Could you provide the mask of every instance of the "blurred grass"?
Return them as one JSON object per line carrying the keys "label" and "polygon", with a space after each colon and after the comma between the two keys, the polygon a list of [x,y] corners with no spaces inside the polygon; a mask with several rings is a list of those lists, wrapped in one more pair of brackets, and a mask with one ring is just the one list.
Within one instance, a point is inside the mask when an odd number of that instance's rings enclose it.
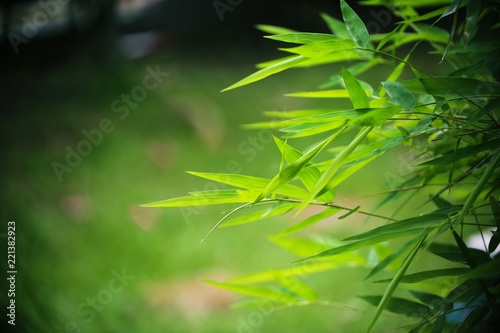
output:
{"label": "blurred grass", "polygon": [[[325,291],[325,296],[336,302],[350,304],[368,312],[360,312],[321,307],[287,309],[263,316],[253,310],[230,310],[228,306],[239,297],[201,284],[204,279],[221,281],[238,275],[289,265],[295,259],[266,240],[266,236],[276,232],[289,222],[284,219],[219,230],[203,243],[199,243],[227,207],[203,208],[186,219],[180,210],[139,208],[139,204],[184,195],[191,190],[202,190],[208,183],[187,174],[185,170],[227,173],[229,160],[244,173],[263,176],[273,176],[281,162],[273,144],[263,144],[250,151],[252,137],[258,133],[240,129],[239,125],[263,120],[260,111],[297,109],[306,106],[304,100],[283,97],[283,93],[313,89],[326,79],[325,68],[286,72],[256,85],[223,94],[218,92],[253,71],[253,59],[240,58],[211,60],[201,63],[183,56],[157,55],[137,61],[97,65],[79,60],[34,73],[29,69],[12,71],[8,77],[11,87],[2,97],[6,110],[0,129],[2,138],[2,221],[15,220],[17,224],[18,306],[18,323],[23,332],[155,332],[360,332],[367,328],[374,310],[352,296],[380,293],[384,286],[361,282],[367,272],[359,269],[346,269],[307,277],[307,281]],[[64,163],[66,146],[75,147],[83,139],[82,130],[96,128],[102,118],[111,118],[116,128],[76,167],[59,182],[51,166],[52,161]],[[111,109],[112,102],[142,82],[146,66],[157,66],[171,75],[121,121]],[[133,278],[118,293],[109,293],[111,280],[123,270]],[[406,318],[388,315],[380,324],[380,333],[409,323]],[[89,302],[98,296],[106,302],[99,310],[92,310]],[[367,191],[366,182],[351,183],[354,189]],[[362,176],[376,185],[384,184],[384,179],[373,180],[369,173]],[[327,105],[325,101],[307,102],[309,107]],[[256,325],[241,324],[252,320]]]}

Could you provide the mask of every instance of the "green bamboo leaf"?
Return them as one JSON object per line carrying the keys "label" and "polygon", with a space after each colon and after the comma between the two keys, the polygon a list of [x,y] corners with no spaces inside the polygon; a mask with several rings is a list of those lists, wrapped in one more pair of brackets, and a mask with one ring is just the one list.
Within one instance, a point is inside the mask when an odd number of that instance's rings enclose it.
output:
{"label": "green bamboo leaf", "polygon": [[339,212],[341,209],[332,207],[326,209],[319,213],[309,217],[298,223],[285,229],[278,234],[278,236],[285,236],[296,232],[304,229],[308,227],[324,220]]}
{"label": "green bamboo leaf", "polygon": [[368,31],[364,23],[349,5],[343,0],[340,1],[342,16],[344,21],[348,32],[353,40],[360,46],[365,47],[369,44],[370,38]]}
{"label": "green bamboo leaf", "polygon": [[493,234],[490,240],[488,247],[488,251],[490,254],[494,252],[500,243],[500,233],[499,235],[500,227],[500,205],[496,199],[492,196],[490,198],[490,203],[495,223],[497,227],[496,231],[491,230]]}
{"label": "green bamboo leaf", "polygon": [[287,59],[283,61],[262,69],[252,74],[232,85],[222,90],[222,92],[228,91],[236,88],[256,82],[261,80],[271,75],[278,73],[295,66],[307,58],[299,55],[295,57]]}
{"label": "green bamboo leaf", "polygon": [[[407,283],[409,284],[416,283],[430,279],[437,278],[452,276],[457,276],[465,274],[471,271],[469,268],[449,268],[445,269],[439,269],[427,271],[420,272],[412,274],[406,275],[401,279],[401,283]],[[378,280],[372,283],[386,283],[391,281],[393,279],[382,279],[384,280]]]}
{"label": "green bamboo leaf", "polygon": [[364,126],[379,126],[385,123],[389,117],[393,116],[401,111],[401,106],[386,106],[388,107],[372,108],[369,111],[354,119],[353,118],[352,124]]}
{"label": "green bamboo leaf", "polygon": [[353,48],[355,44],[352,40],[342,39],[334,39],[325,41],[315,42],[300,46],[291,48],[280,48],[281,51],[297,54],[309,58],[320,58],[325,56],[331,53]]}
{"label": "green bamboo leaf", "polygon": [[370,103],[367,95],[358,80],[343,66],[341,71],[344,82],[349,94],[349,97],[355,109],[364,108],[370,108]]}
{"label": "green bamboo leaf", "polygon": [[448,219],[448,216],[444,214],[439,214],[431,213],[428,214],[410,218],[387,224],[347,238],[343,241],[353,241],[371,239],[376,239],[380,238],[387,239],[390,237],[411,232],[415,233],[422,231],[423,228],[433,228],[441,224]]}
{"label": "green bamboo leaf", "polygon": [[245,203],[253,201],[252,197],[255,198],[259,193],[251,190],[244,191],[242,190],[217,190],[215,191],[192,192],[193,195],[189,196],[175,198],[141,205],[143,207],[174,207],[195,206],[199,206],[234,203]]}
{"label": "green bamboo leaf", "polygon": [[409,111],[414,109],[416,105],[416,99],[414,95],[407,89],[403,85],[398,82],[381,82],[384,88],[395,104],[402,106],[404,111]]}
{"label": "green bamboo leaf", "polygon": [[300,171],[336,137],[342,132],[342,130],[338,130],[325,140],[317,145],[313,148],[307,153],[290,165],[283,170],[276,176],[271,180],[267,186],[256,199],[255,202],[258,202],[277,189],[283,186],[288,183],[295,178]]}
{"label": "green bamboo leaf", "polygon": [[[294,65],[294,68],[304,68],[327,64],[357,60],[366,60],[367,56],[365,55],[361,55],[357,50],[351,49],[347,49],[339,52],[330,53],[322,57],[316,58],[307,58],[303,61]],[[289,59],[291,59],[295,56],[289,56],[257,64],[256,67],[260,69],[271,66]]]}
{"label": "green bamboo leaf", "polygon": [[284,128],[280,129],[281,132],[286,133],[286,137],[291,138],[297,138],[310,136],[332,131],[333,130],[337,129],[342,126],[345,125],[346,121],[336,121],[327,123],[323,122],[319,123],[307,123],[299,124]]}
{"label": "green bamboo leaf", "polygon": [[365,280],[369,279],[374,276],[381,271],[394,262],[405,252],[410,248],[416,245],[416,244],[422,235],[419,236],[412,239],[407,242],[402,246],[398,248],[398,250],[392,253],[386,257],[373,268],[370,272],[365,278]]}
{"label": "green bamboo leaf", "polygon": [[477,112],[471,118],[463,127],[466,128],[470,126],[480,119],[488,114],[496,111],[500,109],[500,98],[495,98],[491,100]]}
{"label": "green bamboo leaf", "polygon": [[287,289],[289,293],[293,295],[297,298],[302,300],[313,301],[318,299],[318,295],[316,291],[298,279],[287,276],[282,276],[279,272],[273,271],[276,281],[282,286]]}
{"label": "green bamboo leaf", "polygon": [[411,218],[388,224],[354,236],[345,239],[342,241],[353,241],[351,243],[327,250],[316,255],[303,259],[304,260],[308,260],[318,258],[334,256],[362,248],[371,245],[397,238],[417,234],[424,236],[430,233],[445,221],[447,220],[447,216],[440,214],[429,214],[418,217]]}
{"label": "green bamboo leaf", "polygon": [[298,92],[285,94],[285,96],[292,97],[318,98],[349,98],[349,94],[347,89],[338,89],[334,90],[324,90],[320,91],[302,92]]}
{"label": "green bamboo leaf", "polygon": [[[321,176],[321,172],[317,168],[317,167],[310,163],[299,172],[298,176],[301,181],[306,187],[310,191],[312,190]],[[299,151],[278,138],[274,137],[275,142],[282,155],[287,163],[291,164],[303,156],[304,154]],[[319,199],[325,202],[329,202],[333,200],[334,196],[333,192],[329,192],[324,194]]]}
{"label": "green bamboo leaf", "polygon": [[274,206],[271,210],[267,207],[254,212],[248,213],[242,216],[228,220],[223,224],[221,226],[222,228],[226,227],[230,227],[243,224],[259,221],[269,218],[286,214],[298,206],[298,203],[293,203],[279,202],[280,205]]}
{"label": "green bamboo leaf", "polygon": [[[418,302],[412,301],[405,299],[396,297],[392,297],[387,303],[385,309],[390,312],[411,317],[419,316],[423,316],[430,311],[430,308],[423,304]],[[382,299],[382,296],[357,296],[365,301],[374,306],[378,306],[378,305]]]}
{"label": "green bamboo leaf", "polygon": [[338,36],[344,39],[347,39],[352,38],[351,37],[344,23],[338,19],[334,18],[329,15],[325,13],[321,13],[321,16],[325,22],[328,26],[330,30],[333,34]]}
{"label": "green bamboo leaf", "polygon": [[478,19],[481,12],[481,1],[468,1],[467,4],[466,11],[465,30],[463,34],[464,42],[464,46],[467,47],[469,43],[475,36],[478,30]]}
{"label": "green bamboo leaf", "polygon": [[[202,178],[220,183],[251,190],[263,190],[269,183],[271,179],[268,179],[251,176],[236,174],[213,173],[193,172],[188,172],[188,173],[196,176]],[[308,192],[297,186],[289,184],[285,184],[275,192],[278,194],[292,197],[303,198],[307,196]]]}
{"label": "green bamboo leaf", "polygon": [[272,281],[275,279],[275,274],[277,273],[284,277],[296,277],[307,276],[311,274],[316,273],[322,272],[334,269],[342,266],[342,264],[337,264],[333,262],[318,262],[313,265],[308,264],[304,265],[297,265],[290,268],[276,269],[272,271],[268,271],[264,272],[246,275],[234,278],[228,281],[229,283],[240,284],[254,284]]}
{"label": "green bamboo leaf", "polygon": [[496,257],[495,259],[480,265],[465,275],[465,278],[470,279],[477,279],[494,278],[498,278],[500,275],[500,257]]}
{"label": "green bamboo leaf", "polygon": [[258,24],[260,25],[256,25],[256,27],[257,29],[266,33],[273,34],[273,35],[286,34],[292,34],[297,33],[297,32],[291,29],[281,27],[270,25]]}
{"label": "green bamboo leaf", "polygon": [[447,16],[455,13],[460,8],[462,0],[455,0],[454,2],[447,7],[440,17],[436,20],[434,24],[438,23],[441,19]]}
{"label": "green bamboo leaf", "polygon": [[[348,67],[347,70],[353,75],[359,75],[374,67],[382,62],[382,59],[377,57],[365,62],[362,62]],[[321,89],[327,89],[335,86],[341,84],[343,79],[341,74],[337,74],[328,79],[329,80],[320,86]]]}
{"label": "green bamboo leaf", "polygon": [[[467,261],[463,254],[458,247],[454,245],[438,243],[435,242],[429,245],[428,251],[445,259],[449,261],[466,265]],[[475,249],[469,248],[468,250],[470,254],[474,261],[480,265],[491,260],[488,254],[482,251]]]}
{"label": "green bamboo leaf", "polygon": [[303,33],[293,33],[281,34],[277,35],[265,36],[265,38],[283,42],[301,44],[308,44],[316,42],[335,41],[342,40],[342,38],[335,36],[331,34],[315,33]]}
{"label": "green bamboo leaf", "polygon": [[459,149],[453,152],[431,160],[424,162],[418,165],[447,165],[458,161],[465,158],[476,155],[482,152],[490,150],[494,150],[500,147],[500,139],[497,139],[488,141],[472,146],[468,146],[464,148]]}
{"label": "green bamboo leaf", "polygon": [[319,194],[325,190],[330,190],[326,188],[328,184],[335,174],[340,168],[344,162],[344,161],[364,139],[373,128],[374,127],[366,127],[360,131],[354,140],[339,154],[335,158],[332,162],[327,170],[323,174],[315,187],[311,192],[309,197],[304,201],[299,208],[299,212],[309,205],[311,202],[317,198]]}
{"label": "green bamboo leaf", "polygon": [[212,281],[204,281],[209,285],[234,292],[248,296],[270,300],[282,303],[294,303],[300,300],[295,297],[288,293],[275,289],[267,287],[235,284],[233,283],[223,283]]}
{"label": "green bamboo leaf", "polygon": [[425,236],[423,236],[414,248],[407,257],[405,261],[387,288],[379,303],[373,320],[368,329],[368,333],[371,333],[384,309],[386,308],[402,278],[406,272],[408,268],[414,259],[417,253],[425,240]]}
{"label": "green bamboo leaf", "polygon": [[385,34],[383,38],[378,44],[376,50],[377,51],[381,50],[384,45],[393,38],[394,35],[399,32],[399,31],[402,26],[403,25],[399,25],[389,33]]}
{"label": "green bamboo leaf", "polygon": [[434,77],[430,78],[421,78],[403,81],[400,82],[403,86],[414,94],[429,94],[439,97],[443,97],[447,99],[462,98],[493,97],[500,97],[500,84],[495,82],[484,81],[466,78],[448,77]]}

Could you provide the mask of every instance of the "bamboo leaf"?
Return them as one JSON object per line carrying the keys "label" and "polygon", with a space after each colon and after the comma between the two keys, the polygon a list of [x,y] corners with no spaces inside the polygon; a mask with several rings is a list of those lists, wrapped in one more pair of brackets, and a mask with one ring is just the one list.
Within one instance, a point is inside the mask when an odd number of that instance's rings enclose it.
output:
{"label": "bamboo leaf", "polygon": [[266,187],[257,198],[254,202],[258,202],[264,198],[272,192],[288,183],[297,176],[298,173],[320,152],[337,136],[343,131],[338,130],[328,138],[316,146],[307,153],[290,165],[283,170],[276,176],[272,179]]}
{"label": "bamboo leaf", "polygon": [[325,56],[331,53],[353,48],[355,44],[352,40],[342,39],[333,39],[335,40],[330,40],[315,42],[300,46],[291,48],[280,48],[280,50],[304,56],[305,57],[313,59],[314,58],[320,58]]}
{"label": "bamboo leaf", "polygon": [[298,92],[285,94],[285,96],[292,97],[318,98],[349,98],[349,94],[347,89],[338,89],[334,90],[323,90],[319,91],[303,92]]}
{"label": "bamboo leaf", "polygon": [[223,283],[212,281],[204,281],[209,285],[234,292],[253,297],[265,299],[283,303],[294,303],[300,300],[288,293],[275,289],[266,287],[258,286],[245,285],[230,283]]}
{"label": "bamboo leaf", "polygon": [[340,208],[327,208],[320,213],[314,215],[309,217],[298,223],[285,229],[277,235],[279,236],[283,236],[291,234],[304,229],[308,227],[324,220],[340,211]]}
{"label": "bamboo leaf", "polygon": [[409,111],[414,109],[416,105],[416,99],[414,95],[407,89],[403,85],[398,82],[381,82],[384,88],[395,104],[402,106],[404,111]]}
{"label": "bamboo leaf", "polygon": [[392,263],[397,259],[405,252],[410,248],[414,246],[417,242],[420,237],[415,237],[407,242],[402,246],[385,258],[374,267],[366,277],[365,280],[366,280],[374,276]]}
{"label": "bamboo leaf", "polygon": [[[412,301],[405,299],[396,297],[392,297],[387,303],[385,309],[390,312],[411,317],[422,317],[431,309],[423,304],[418,302]],[[357,296],[372,305],[377,306],[380,302],[382,300],[382,296]]]}
{"label": "bamboo leaf", "polygon": [[344,21],[348,32],[353,40],[359,45],[363,47],[367,46],[370,40],[369,34],[363,22],[350,6],[343,0],[340,1],[342,16]]}
{"label": "bamboo leaf", "polygon": [[[196,172],[187,172],[190,174],[209,180],[245,189],[260,190],[264,189],[269,183],[271,179],[268,179],[251,176],[236,174],[210,173]],[[285,184],[275,192],[278,194],[292,197],[303,198],[307,196],[308,192],[301,188],[297,186],[289,184]]]}
{"label": "bamboo leaf", "polygon": [[379,318],[384,309],[386,308],[402,278],[415,257],[420,248],[425,240],[425,236],[420,239],[419,242],[410,253],[403,264],[400,269],[387,288],[379,303],[373,320],[368,329],[368,333],[371,333]]}
{"label": "bamboo leaf", "polygon": [[273,217],[283,215],[289,212],[298,206],[298,203],[293,203],[279,202],[279,205],[274,207],[271,210],[267,207],[251,213],[248,213],[242,216],[228,220],[223,224],[221,226],[222,228],[226,227],[230,227],[243,224],[254,222]]}
{"label": "bamboo leaf", "polygon": [[495,139],[479,144],[462,148],[457,150],[453,152],[431,160],[424,162],[418,165],[447,165],[458,161],[465,158],[476,155],[484,151],[497,149],[500,145],[500,139]]}
{"label": "bamboo leaf", "polygon": [[[449,261],[458,263],[463,264],[467,264],[467,261],[463,254],[457,246],[453,245],[438,243],[435,242],[429,245],[428,251],[445,259]],[[490,258],[488,254],[482,251],[475,249],[469,248],[468,250],[471,256],[477,264],[482,264],[488,262]]]}
{"label": "bamboo leaf", "polygon": [[498,278],[500,275],[500,257],[495,258],[495,259],[480,265],[465,275],[465,278],[470,279]]}
{"label": "bamboo leaf", "polygon": [[338,36],[341,38],[346,39],[351,38],[349,33],[344,23],[343,22],[332,17],[325,13],[321,13],[321,16],[328,26],[330,30],[333,34]]}
{"label": "bamboo leaf", "polygon": [[323,174],[315,187],[311,192],[309,197],[302,203],[299,209],[299,212],[312,202],[323,190],[329,190],[326,187],[335,174],[340,168],[345,160],[352,152],[365,138],[372,129],[372,127],[367,127],[362,129],[355,139],[339,154],[337,155],[328,168]]}
{"label": "bamboo leaf", "polygon": [[[401,283],[407,283],[409,284],[416,283],[430,279],[451,276],[456,276],[465,274],[471,271],[469,268],[448,268],[446,269],[439,269],[427,271],[420,272],[412,274],[406,275],[401,279]],[[374,283],[386,283],[391,281],[393,279],[384,279],[382,280],[374,281]]]}
{"label": "bamboo leaf", "polygon": [[349,97],[355,109],[364,108],[369,108],[370,104],[368,97],[365,92],[358,80],[344,67],[343,67],[341,71],[344,82],[349,94]]}
{"label": "bamboo leaf", "polygon": [[260,25],[256,25],[256,27],[257,29],[266,33],[273,34],[273,35],[286,34],[292,34],[297,33],[297,32],[291,29],[281,27],[270,25],[258,24]]}
{"label": "bamboo leaf", "polygon": [[253,202],[252,198],[257,196],[258,192],[250,190],[245,191],[233,189],[235,190],[221,190],[211,191],[193,192],[191,196],[180,197],[141,205],[143,207],[174,207],[197,206],[213,205],[220,204]]}
{"label": "bamboo leaf", "polygon": [[[321,172],[319,171],[317,167],[309,163],[299,172],[298,176],[301,181],[306,187],[310,191],[312,190],[321,176]],[[275,142],[282,155],[287,163],[291,164],[303,156],[301,152],[289,145],[285,142],[275,137],[274,138]],[[333,200],[334,196],[333,192],[329,191],[329,192],[322,195],[319,199],[326,202],[329,202]]]}
{"label": "bamboo leaf", "polygon": [[344,40],[341,37],[335,36],[331,34],[315,33],[304,33],[298,32],[300,33],[292,33],[273,35],[269,36],[265,36],[265,38],[283,42],[301,44],[309,44],[317,42]]}
{"label": "bamboo leaf", "polygon": [[236,88],[256,82],[261,80],[271,75],[278,73],[295,66],[307,58],[299,55],[295,57],[287,59],[283,61],[262,69],[252,74],[232,85],[222,90],[222,92],[228,91]]}

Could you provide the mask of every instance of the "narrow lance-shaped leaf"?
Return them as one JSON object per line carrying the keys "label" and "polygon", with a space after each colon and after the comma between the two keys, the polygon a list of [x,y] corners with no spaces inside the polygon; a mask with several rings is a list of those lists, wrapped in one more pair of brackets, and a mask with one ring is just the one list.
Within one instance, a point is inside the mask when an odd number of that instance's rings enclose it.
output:
{"label": "narrow lance-shaped leaf", "polygon": [[334,256],[362,248],[370,245],[413,234],[418,234],[422,237],[429,234],[445,221],[446,221],[447,217],[446,215],[438,214],[430,214],[407,219],[385,225],[357,235],[345,239],[342,241],[354,241],[346,245],[339,246],[325,251],[313,256],[303,259],[304,260],[309,260],[318,258]]}
{"label": "narrow lance-shaped leaf", "polygon": [[[261,190],[265,188],[270,181],[269,179],[245,175],[235,174],[212,173],[194,172],[187,172],[198,177],[224,184],[225,184],[245,189],[254,190]],[[300,198],[308,195],[308,192],[298,186],[287,184],[280,188],[276,193],[279,194],[292,197],[296,197]]]}
{"label": "narrow lance-shaped leaf", "polygon": [[266,33],[277,35],[280,34],[288,34],[295,33],[297,32],[291,29],[280,27],[277,26],[260,24],[261,25],[256,25],[256,27],[257,29]]}
{"label": "narrow lance-shaped leaf", "polygon": [[369,100],[364,90],[359,82],[347,69],[343,67],[341,72],[344,82],[349,94],[349,97],[355,109],[364,108],[369,108]]}
{"label": "narrow lance-shaped leaf", "polygon": [[403,264],[400,269],[387,288],[378,305],[376,313],[373,320],[368,329],[368,333],[371,333],[384,309],[386,308],[402,278],[413,261],[417,253],[424,242],[426,237],[421,237],[420,241],[410,253]]}
{"label": "narrow lance-shaped leaf", "polygon": [[292,48],[280,48],[280,50],[287,52],[293,53],[304,56],[311,59],[318,58],[325,56],[331,53],[353,48],[355,43],[351,40],[343,39],[333,39],[335,40],[330,40],[311,43]]}
{"label": "narrow lance-shaped leaf", "polygon": [[[321,173],[315,165],[309,164],[299,172],[298,176],[299,178],[309,191],[313,189],[315,185],[321,176]],[[299,151],[278,138],[274,137],[275,142],[282,155],[288,164],[292,164],[304,155]],[[319,199],[328,202],[333,200],[334,196],[333,192],[329,192],[322,195]]]}
{"label": "narrow lance-shaped leaf", "polygon": [[338,130],[328,138],[316,146],[307,153],[290,165],[283,170],[276,176],[273,178],[267,186],[256,199],[255,202],[259,202],[269,194],[274,191],[278,188],[288,183],[297,176],[298,173],[337,136],[343,131]]}
{"label": "narrow lance-shaped leaf", "polygon": [[[411,317],[420,316],[424,316],[431,309],[423,304],[418,302],[412,301],[405,299],[396,297],[392,297],[388,302],[385,309],[390,312],[408,316]],[[382,299],[382,296],[360,296],[358,297],[374,306],[378,305]]]}
{"label": "narrow lance-shaped leaf", "polygon": [[332,17],[325,13],[321,13],[321,16],[333,34],[345,39],[347,38],[351,38],[349,33],[346,28],[344,23]]}
{"label": "narrow lance-shaped leaf", "polygon": [[340,1],[342,16],[344,21],[347,29],[352,39],[359,45],[363,47],[367,46],[370,40],[370,37],[367,29],[364,23],[349,5],[343,0]]}
{"label": "narrow lance-shaped leaf", "polygon": [[299,209],[299,213],[317,197],[323,190],[327,185],[331,179],[340,168],[345,160],[352,152],[364,139],[373,128],[374,127],[364,127],[352,142],[340,153],[336,156],[327,170],[323,174],[315,187],[311,192],[310,196],[302,203]]}
{"label": "narrow lance-shaped leaf", "polygon": [[[425,280],[450,276],[456,276],[465,274],[471,271],[469,268],[448,268],[444,269],[439,269],[427,271],[420,272],[406,275],[401,279],[401,283],[409,283],[407,284],[417,283]],[[393,279],[384,279],[382,280],[374,281],[374,283],[384,283],[389,282]]]}
{"label": "narrow lance-shaped leaf", "polygon": [[332,207],[326,209],[320,213],[316,214],[305,219],[299,223],[296,224],[287,228],[281,232],[280,232],[278,236],[283,236],[291,234],[304,229],[312,225],[322,221],[340,211],[341,209]]}
{"label": "narrow lance-shaped leaf", "polygon": [[416,105],[416,99],[414,95],[406,88],[398,82],[382,82],[382,84],[387,93],[391,98],[394,102],[394,103],[403,107],[403,110],[408,111],[412,110]]}
{"label": "narrow lance-shaped leaf", "polygon": [[493,234],[490,240],[488,247],[488,251],[489,253],[493,253],[496,249],[500,243],[500,233],[499,235],[500,229],[500,205],[497,200],[493,197],[490,197],[490,203],[495,222],[495,223],[497,227],[496,231],[492,231]]}
{"label": "narrow lance-shaped leaf", "polygon": [[223,283],[211,281],[204,281],[209,285],[234,292],[253,297],[261,298],[284,303],[293,303],[298,301],[298,299],[285,292],[279,290],[266,287],[259,286],[243,285],[231,283]]}
{"label": "narrow lance-shaped leaf", "polygon": [[259,81],[271,75],[278,73],[294,66],[307,59],[306,57],[300,55],[295,57],[287,59],[283,61],[262,69],[250,75],[227,88],[223,89],[222,92],[230,90]]}
{"label": "narrow lance-shaped leaf", "polygon": [[230,190],[219,190],[211,191],[193,192],[191,196],[180,197],[141,205],[143,207],[174,207],[195,206],[199,206],[234,203],[244,203],[253,201],[252,197],[255,198],[258,193],[252,190],[240,190],[232,189]]}

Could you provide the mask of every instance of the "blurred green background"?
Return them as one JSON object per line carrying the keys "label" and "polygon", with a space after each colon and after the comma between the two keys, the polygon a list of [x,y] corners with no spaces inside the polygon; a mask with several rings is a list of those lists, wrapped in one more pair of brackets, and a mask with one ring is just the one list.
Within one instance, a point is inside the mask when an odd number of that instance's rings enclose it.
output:
{"label": "blurred green background", "polygon": [[[261,83],[223,94],[218,92],[255,70],[253,64],[277,57],[276,44],[262,39],[252,26],[257,23],[278,24],[308,31],[326,31],[317,14],[322,10],[338,17],[338,4],[327,1],[300,1],[293,5],[281,0],[271,4],[243,1],[221,21],[211,1],[142,1],[111,1],[103,5],[76,7],[74,14],[59,13],[57,17],[70,20],[69,26],[56,26],[52,17],[27,43],[18,44],[18,52],[13,52],[12,41],[3,35],[0,92],[2,111],[0,130],[2,150],[1,177],[1,253],[6,253],[6,221],[16,221],[17,308],[16,327],[7,327],[2,314],[5,332],[147,332],[359,332],[367,327],[374,309],[352,296],[378,293],[384,286],[361,282],[367,270],[350,268],[306,277],[306,281],[324,291],[323,298],[356,307],[363,311],[318,307],[285,309],[272,314],[251,310],[231,310],[231,304],[243,298],[203,284],[204,279],[217,281],[274,267],[290,267],[296,258],[265,239],[291,222],[284,218],[218,231],[203,243],[199,243],[228,207],[193,209],[141,209],[140,204],[184,195],[190,191],[209,189],[213,184],[189,175],[183,171],[238,172],[259,176],[272,176],[280,164],[278,150],[268,140],[270,132],[242,130],[240,125],[264,120],[261,111],[282,111],[327,105],[331,102],[285,98],[283,93],[314,89],[340,69],[336,66],[286,72]],[[388,186],[387,179],[372,174],[392,168],[396,175],[401,163],[388,166],[381,161],[360,176],[366,181],[348,183],[344,198],[360,196]],[[22,35],[23,17],[32,17],[41,9],[35,4],[13,6],[2,20],[10,30]],[[410,323],[405,318],[388,315],[379,332]],[[153,69],[166,73],[151,90],[141,88]],[[320,231],[340,239],[348,228],[325,226]],[[90,150],[87,155],[73,158],[68,167],[68,151]],[[1,306],[5,309],[7,295],[2,281]],[[89,131],[97,143],[85,146]],[[2,278],[5,282],[6,260],[2,258]],[[99,129],[104,119],[107,134]],[[127,95],[136,96],[126,103]]]}

